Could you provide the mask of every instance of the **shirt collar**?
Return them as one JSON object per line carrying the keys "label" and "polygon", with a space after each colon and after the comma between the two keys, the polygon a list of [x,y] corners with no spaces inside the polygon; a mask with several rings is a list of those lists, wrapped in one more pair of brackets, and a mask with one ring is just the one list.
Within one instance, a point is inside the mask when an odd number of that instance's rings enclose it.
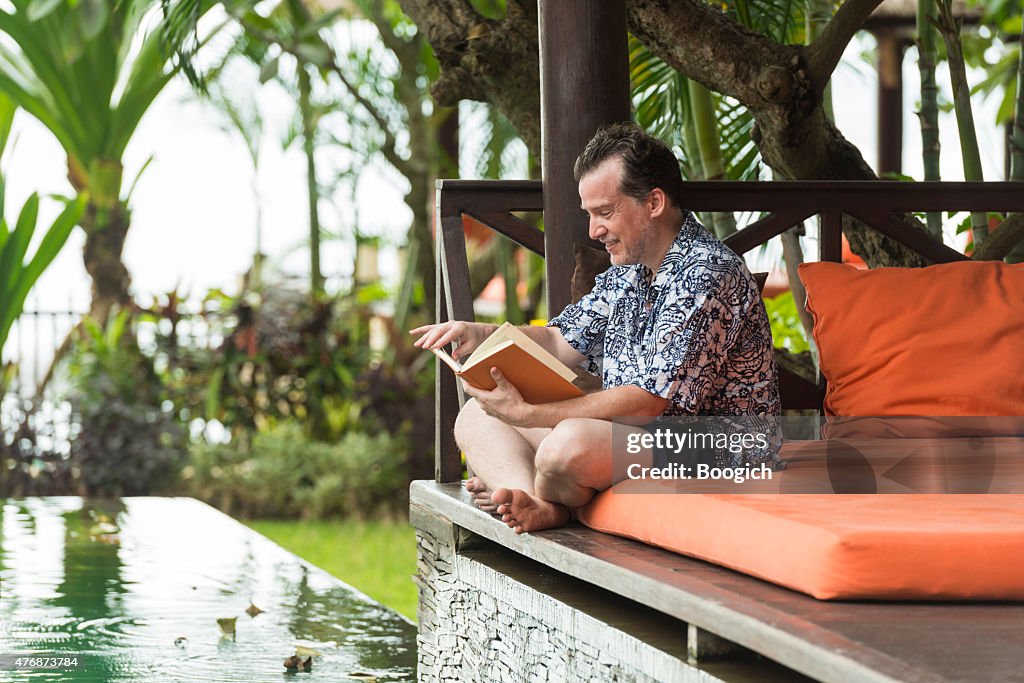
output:
{"label": "shirt collar", "polygon": [[657,289],[670,279],[677,265],[682,261],[678,258],[673,258],[674,255],[681,255],[688,251],[690,245],[700,227],[694,218],[692,212],[685,212],[682,224],[653,278],[650,277],[652,271],[642,264],[636,264],[637,274],[637,282],[642,286],[649,283],[652,288]]}

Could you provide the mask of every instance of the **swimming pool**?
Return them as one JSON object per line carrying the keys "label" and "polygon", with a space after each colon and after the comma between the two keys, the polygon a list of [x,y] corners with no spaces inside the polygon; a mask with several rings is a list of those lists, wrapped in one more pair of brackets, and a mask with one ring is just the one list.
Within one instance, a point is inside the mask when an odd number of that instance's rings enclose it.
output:
{"label": "swimming pool", "polygon": [[[401,616],[209,506],[189,498],[131,498],[101,501],[61,497],[4,501],[0,515],[0,681],[279,681],[294,677],[296,681],[351,680],[404,681],[415,678],[415,626]],[[310,672],[287,670],[282,663],[298,650],[303,659],[313,653]],[[355,547],[338,552],[360,552]]]}

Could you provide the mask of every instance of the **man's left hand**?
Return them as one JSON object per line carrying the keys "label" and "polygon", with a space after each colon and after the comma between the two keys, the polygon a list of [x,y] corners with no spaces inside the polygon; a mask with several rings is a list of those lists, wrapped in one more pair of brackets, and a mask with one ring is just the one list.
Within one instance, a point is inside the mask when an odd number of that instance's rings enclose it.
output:
{"label": "man's left hand", "polygon": [[518,390],[510,383],[496,367],[492,367],[489,371],[497,386],[492,390],[485,390],[476,388],[463,381],[464,392],[475,399],[482,410],[487,414],[498,419],[507,424],[519,427],[531,427],[532,405],[524,401]]}

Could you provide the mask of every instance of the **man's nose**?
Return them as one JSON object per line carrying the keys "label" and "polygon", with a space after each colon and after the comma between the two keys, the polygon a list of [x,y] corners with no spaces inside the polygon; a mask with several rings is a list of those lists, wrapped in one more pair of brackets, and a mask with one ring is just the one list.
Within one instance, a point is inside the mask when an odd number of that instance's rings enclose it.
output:
{"label": "man's nose", "polygon": [[606,229],[599,217],[591,217],[589,221],[589,237],[593,240],[598,240],[606,231]]}

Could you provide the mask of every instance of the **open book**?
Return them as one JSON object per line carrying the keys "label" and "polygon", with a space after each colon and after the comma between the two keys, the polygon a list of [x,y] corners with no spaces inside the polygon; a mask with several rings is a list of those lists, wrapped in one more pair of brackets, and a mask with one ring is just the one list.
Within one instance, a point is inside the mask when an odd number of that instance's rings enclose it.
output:
{"label": "open book", "polygon": [[431,350],[458,375],[474,387],[487,390],[493,389],[496,385],[490,374],[490,367],[497,367],[511,384],[517,388],[525,401],[529,403],[546,403],[581,396],[584,392],[573,384],[575,373],[540,345],[510,323],[504,323],[491,335],[461,364],[442,349]]}

